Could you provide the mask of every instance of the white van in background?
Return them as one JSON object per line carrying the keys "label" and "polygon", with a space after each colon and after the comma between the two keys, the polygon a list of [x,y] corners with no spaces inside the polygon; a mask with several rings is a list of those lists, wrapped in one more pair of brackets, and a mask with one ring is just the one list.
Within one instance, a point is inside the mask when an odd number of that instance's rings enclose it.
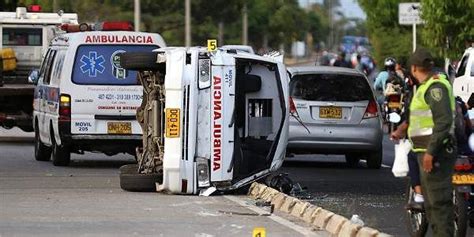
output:
{"label": "white van in background", "polygon": [[474,47],[469,47],[464,53],[458,65],[456,72],[455,79],[453,83],[453,90],[455,96],[459,96],[464,100],[462,101],[468,102],[471,95],[474,91]]}
{"label": "white van in background", "polygon": [[[136,147],[141,144],[142,129],[136,119],[136,110],[142,102],[143,88],[137,80],[137,72],[123,69],[120,64],[120,54],[127,52],[148,52],[158,48],[165,47],[165,43],[160,35],[156,34],[128,31],[132,27],[127,23],[104,23],[99,27],[104,31],[89,31],[64,34],[53,39],[43,61],[39,71],[33,71],[30,75],[30,80],[35,83],[33,123],[35,131],[35,159],[41,161],[48,161],[52,156],[53,164],[59,166],[69,165],[71,152],[82,154],[86,151],[96,151],[111,155],[122,152],[134,155]],[[87,29],[91,27],[82,26],[80,27],[62,27],[67,28]]]}

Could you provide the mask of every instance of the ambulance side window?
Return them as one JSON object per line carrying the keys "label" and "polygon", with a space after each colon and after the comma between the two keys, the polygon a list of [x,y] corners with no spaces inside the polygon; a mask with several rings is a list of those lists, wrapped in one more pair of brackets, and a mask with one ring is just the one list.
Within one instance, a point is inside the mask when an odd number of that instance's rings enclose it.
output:
{"label": "ambulance side window", "polygon": [[51,73],[53,66],[54,59],[56,55],[56,51],[54,50],[52,50],[47,59],[45,67],[43,80],[43,84],[48,85],[50,84],[51,77]]}
{"label": "ambulance side window", "polygon": [[48,50],[42,62],[39,74],[39,82],[42,84],[44,76],[45,70],[47,66],[47,62],[50,54],[52,50]]}
{"label": "ambulance side window", "polygon": [[65,50],[58,50],[56,54],[56,57],[54,61],[54,65],[52,69],[50,84],[52,81],[52,84],[56,84],[59,82],[62,70],[64,64],[65,56]]}

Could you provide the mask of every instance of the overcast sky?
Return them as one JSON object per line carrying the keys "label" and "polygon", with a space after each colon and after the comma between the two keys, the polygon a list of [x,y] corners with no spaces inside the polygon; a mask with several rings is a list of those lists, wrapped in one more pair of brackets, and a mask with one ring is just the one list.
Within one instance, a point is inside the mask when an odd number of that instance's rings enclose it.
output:
{"label": "overcast sky", "polygon": [[[359,6],[357,2],[357,0],[340,0],[341,6],[342,4],[341,8],[346,17],[356,17],[365,19],[366,17],[365,13],[362,10]],[[299,0],[301,6],[305,7],[309,4],[317,2],[321,4],[322,0]]]}

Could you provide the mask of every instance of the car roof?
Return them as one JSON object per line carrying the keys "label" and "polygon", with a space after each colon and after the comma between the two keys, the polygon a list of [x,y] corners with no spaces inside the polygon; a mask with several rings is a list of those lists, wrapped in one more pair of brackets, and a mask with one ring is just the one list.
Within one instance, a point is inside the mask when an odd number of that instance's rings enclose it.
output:
{"label": "car roof", "polygon": [[337,74],[354,75],[365,76],[364,74],[354,69],[342,67],[326,66],[298,66],[294,67],[288,67],[287,69],[289,73],[293,76],[295,75],[312,74]]}

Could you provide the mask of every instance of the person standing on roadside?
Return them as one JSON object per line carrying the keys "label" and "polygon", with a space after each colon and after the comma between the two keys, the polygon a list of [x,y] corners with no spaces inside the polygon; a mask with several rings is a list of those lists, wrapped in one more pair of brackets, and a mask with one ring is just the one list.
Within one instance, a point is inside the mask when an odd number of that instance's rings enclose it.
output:
{"label": "person standing on roadside", "polygon": [[446,237],[454,235],[454,215],[452,197],[453,186],[451,181],[457,152],[456,141],[454,134],[454,121],[455,101],[450,83],[443,74],[434,74],[432,70],[434,63],[431,54],[425,49],[418,49],[410,56],[410,71],[412,75],[417,81],[419,85],[410,104],[410,110],[408,132],[408,136],[413,145],[413,151],[417,153],[420,168],[421,182],[427,216],[429,222],[433,231],[433,236],[441,236]]}

